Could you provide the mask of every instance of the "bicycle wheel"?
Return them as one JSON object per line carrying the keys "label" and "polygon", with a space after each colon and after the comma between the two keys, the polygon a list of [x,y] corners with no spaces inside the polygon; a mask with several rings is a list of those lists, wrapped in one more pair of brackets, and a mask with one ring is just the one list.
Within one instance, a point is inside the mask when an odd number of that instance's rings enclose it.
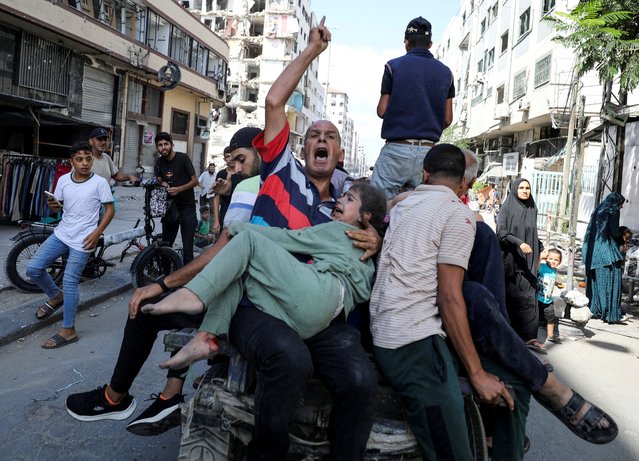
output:
{"label": "bicycle wheel", "polygon": [[484,427],[480,411],[478,406],[471,395],[464,395],[464,409],[471,450],[474,461],[487,461],[489,460]]}
{"label": "bicycle wheel", "polygon": [[136,258],[133,263],[131,268],[132,276],[132,284],[135,289],[154,283],[157,278],[168,275],[183,266],[182,259],[176,251],[170,247],[166,246],[157,246],[153,245],[146,248]]}
{"label": "bicycle wheel", "polygon": [[[43,242],[48,238],[48,234],[39,233],[31,235],[27,235],[16,242],[9,252],[5,261],[5,273],[10,283],[19,290],[26,293],[37,293],[41,292],[40,288],[34,283],[30,279],[26,274],[26,270],[29,262]],[[64,258],[59,258],[51,264],[47,270],[55,283],[58,285],[62,282],[64,272],[65,262]]]}

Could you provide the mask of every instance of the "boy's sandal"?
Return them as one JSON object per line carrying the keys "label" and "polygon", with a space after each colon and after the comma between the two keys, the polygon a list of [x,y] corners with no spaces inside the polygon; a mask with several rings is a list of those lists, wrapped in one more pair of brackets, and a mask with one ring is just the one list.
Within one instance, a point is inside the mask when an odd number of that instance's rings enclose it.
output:
{"label": "boy's sandal", "polygon": [[547,355],[547,350],[545,346],[539,341],[535,339],[528,341],[526,344],[528,348],[529,349],[533,351],[543,355]]}
{"label": "boy's sandal", "polygon": [[[80,339],[76,336],[69,339],[64,338],[61,334],[56,334],[43,343],[41,347],[45,349],[54,349],[59,348],[78,341]],[[47,342],[51,342],[51,344],[47,344]]]}
{"label": "boy's sandal", "polygon": [[[533,395],[538,402],[552,413],[568,428],[579,437],[593,444],[603,444],[608,443],[615,439],[618,433],[618,427],[614,420],[605,412],[593,404],[583,416],[577,419],[577,416],[579,412],[587,402],[582,396],[573,390],[573,395],[567,404],[559,409],[553,409],[550,403],[546,400],[536,391]],[[606,419],[609,424],[607,428],[600,428],[596,426],[602,419]]]}
{"label": "boy's sandal", "polygon": [[[35,315],[38,320],[43,320],[49,317],[55,313],[59,309],[63,306],[63,300],[56,305],[52,305],[50,302],[46,302],[41,306],[37,309]],[[37,315],[42,311],[43,315]]]}

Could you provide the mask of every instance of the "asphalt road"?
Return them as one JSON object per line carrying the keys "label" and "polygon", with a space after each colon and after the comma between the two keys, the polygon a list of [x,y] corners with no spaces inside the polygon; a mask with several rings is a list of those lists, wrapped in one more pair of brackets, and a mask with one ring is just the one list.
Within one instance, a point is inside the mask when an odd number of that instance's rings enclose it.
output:
{"label": "asphalt road", "polygon": [[[80,342],[55,350],[45,350],[40,347],[41,342],[54,333],[59,324],[53,325],[0,348],[0,354],[3,371],[0,375],[0,412],[2,419],[0,426],[0,460],[176,460],[179,446],[179,429],[173,429],[158,437],[142,437],[131,434],[125,430],[125,422],[115,421],[79,422],[68,415],[64,407],[65,398],[71,393],[90,390],[109,381],[118,352],[126,316],[129,293],[113,298],[78,314],[77,326]],[[137,398],[138,406],[131,420],[147,407],[149,394],[161,392],[166,373],[156,366],[166,355],[159,340],[150,359],[135,382],[131,392]],[[192,376],[188,377],[185,389],[191,397],[194,392],[191,387]],[[71,385],[66,389],[54,392]]]}
{"label": "asphalt road", "polygon": [[[119,348],[130,291],[80,313],[77,325],[80,341],[61,349],[48,351],[40,349],[40,343],[55,331],[56,324],[0,348],[3,372],[0,376],[0,412],[3,416],[0,431],[0,460],[173,460],[177,458],[180,430],[174,429],[158,437],[139,437],[124,431],[125,422],[107,421],[84,423],[72,419],[64,410],[64,400],[69,393],[89,390],[108,382]],[[532,404],[527,430],[533,446],[525,459],[529,461],[553,460],[574,461],[591,460],[626,461],[639,459],[639,428],[634,419],[639,413],[636,388],[639,381],[639,320],[633,320],[615,331],[595,320],[589,323],[586,333],[590,338],[549,345],[549,359],[562,379],[601,406],[615,418],[620,428],[619,437],[613,443],[603,446],[591,445],[579,439],[536,403]],[[152,356],[135,382],[132,391],[139,403],[134,417],[149,404],[143,401],[152,393],[159,393],[166,375],[156,365],[165,355],[159,340]],[[190,386],[193,377],[202,371],[204,364],[200,363],[186,381],[187,399],[194,394]],[[72,384],[68,389],[60,390],[56,399],[55,391]],[[71,384],[80,379],[81,383]]]}

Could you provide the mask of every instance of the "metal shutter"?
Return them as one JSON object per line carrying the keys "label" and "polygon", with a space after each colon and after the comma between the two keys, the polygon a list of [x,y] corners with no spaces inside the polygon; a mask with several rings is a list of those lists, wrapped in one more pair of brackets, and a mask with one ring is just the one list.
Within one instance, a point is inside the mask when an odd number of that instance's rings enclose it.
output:
{"label": "metal shutter", "polygon": [[202,158],[204,150],[204,144],[196,142],[193,145],[193,151],[192,160],[196,174],[198,177],[202,171]]}
{"label": "metal shutter", "polygon": [[[135,171],[138,164],[140,149],[140,136],[141,128],[135,121],[127,120],[126,125],[124,144],[124,149],[121,154],[123,157],[122,171],[128,174],[136,174]],[[148,177],[145,172],[145,178]]]}
{"label": "metal shutter", "polygon": [[104,126],[112,126],[112,119],[115,77],[114,75],[89,66],[85,65],[84,70],[82,104],[82,119],[91,122]]}

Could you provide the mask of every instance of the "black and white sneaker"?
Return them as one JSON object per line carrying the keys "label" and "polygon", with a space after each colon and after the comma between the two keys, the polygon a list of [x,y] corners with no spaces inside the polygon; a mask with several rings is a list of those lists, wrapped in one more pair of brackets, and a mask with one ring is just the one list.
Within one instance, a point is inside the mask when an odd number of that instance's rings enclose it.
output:
{"label": "black and white sneaker", "polygon": [[74,418],[81,421],[94,421],[107,419],[116,420],[123,420],[129,417],[134,411],[136,407],[136,401],[131,395],[127,395],[123,400],[116,405],[112,405],[107,402],[105,395],[107,385],[105,385],[84,393],[72,394],[67,397],[65,404],[68,413]]}
{"label": "black and white sneaker", "polygon": [[152,436],[160,434],[172,428],[180,425],[181,418],[179,405],[184,402],[184,396],[178,393],[169,399],[165,400],[156,394],[152,394],[148,400],[154,400],[152,404],[133,421],[127,425],[126,430],[134,434],[142,436]]}

